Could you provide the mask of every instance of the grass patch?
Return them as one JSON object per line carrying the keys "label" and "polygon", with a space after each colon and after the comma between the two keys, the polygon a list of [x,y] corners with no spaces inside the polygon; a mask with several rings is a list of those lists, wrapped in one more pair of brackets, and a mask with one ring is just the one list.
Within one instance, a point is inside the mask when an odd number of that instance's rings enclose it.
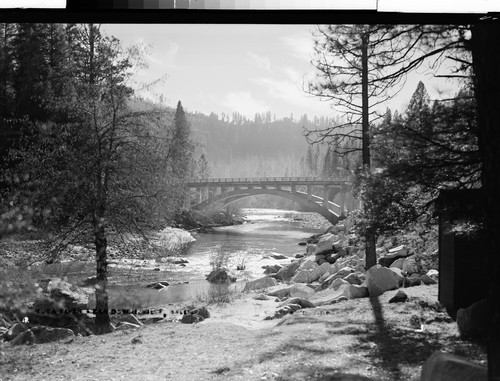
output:
{"label": "grass patch", "polygon": [[230,303],[241,296],[241,291],[237,291],[236,285],[221,283],[223,284],[210,284],[207,290],[196,292],[195,301],[199,303],[213,304],[220,305],[224,305]]}

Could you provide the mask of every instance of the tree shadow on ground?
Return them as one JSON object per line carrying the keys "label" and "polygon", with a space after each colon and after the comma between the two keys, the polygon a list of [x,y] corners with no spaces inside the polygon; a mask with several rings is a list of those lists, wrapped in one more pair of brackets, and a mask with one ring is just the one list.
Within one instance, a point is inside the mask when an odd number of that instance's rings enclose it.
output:
{"label": "tree shadow on ground", "polygon": [[[272,379],[276,381],[292,380],[329,381],[372,381],[378,379],[368,377],[358,370],[366,369],[369,364],[365,359],[355,356],[342,357],[346,351],[336,347],[336,340],[340,335],[331,335],[327,338],[330,342],[326,344],[324,334],[327,330],[313,330],[311,334],[304,330],[304,325],[302,329],[292,330],[298,334],[288,338],[284,341],[275,336],[276,341],[272,340],[256,354],[242,363],[234,364],[230,367],[238,374],[244,369],[253,368],[255,373],[255,368],[273,369],[270,373],[274,373]],[[347,327],[345,335],[357,334],[361,333],[366,334],[366,330],[361,327]],[[301,324],[309,325],[309,319],[302,320],[293,324]],[[335,324],[335,328],[341,328],[341,324]],[[326,329],[329,322],[323,322]],[[316,320],[310,322],[318,324]],[[269,338],[268,334],[262,337]],[[276,367],[277,363],[281,365]]]}
{"label": "tree shadow on ground", "polygon": [[378,298],[367,299],[359,312],[332,317],[335,313],[327,315],[316,314],[306,315],[295,314],[284,317],[273,330],[272,339],[268,330],[261,336],[262,344],[248,360],[234,364],[231,372],[242,373],[248,368],[259,371],[268,370],[273,373],[273,380],[413,380],[419,377],[422,364],[435,350],[445,350],[457,354],[464,351],[472,355],[467,357],[478,358],[479,349],[474,345],[459,339],[456,333],[447,326],[447,334],[440,333],[435,329],[420,330],[410,328],[406,322],[410,314],[417,312],[422,308],[421,315],[433,318],[441,311],[434,311],[429,306],[411,305],[403,305],[393,306],[385,311]]}
{"label": "tree shadow on ground", "polygon": [[372,328],[358,336],[359,344],[352,347],[352,351],[366,350],[373,365],[377,367],[381,367],[383,371],[389,373],[394,380],[405,380],[407,376],[403,374],[401,367],[403,365],[419,366],[436,350],[442,349],[443,345],[438,340],[437,335],[421,332],[417,330],[399,328],[387,323],[384,317],[383,308],[378,297],[372,297],[370,300],[374,317],[374,322]]}
{"label": "tree shadow on ground", "polygon": [[[304,374],[303,375],[304,379],[314,381],[374,381],[374,379],[362,375],[343,372],[339,372],[338,369],[331,367],[316,367],[309,372]],[[290,380],[286,376],[285,378],[278,376],[274,381],[281,381]]]}

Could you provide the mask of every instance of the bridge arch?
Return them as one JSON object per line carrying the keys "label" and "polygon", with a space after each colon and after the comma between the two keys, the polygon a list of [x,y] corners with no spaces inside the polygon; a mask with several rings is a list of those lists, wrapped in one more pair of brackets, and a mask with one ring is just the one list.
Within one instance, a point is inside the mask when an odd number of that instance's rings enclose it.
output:
{"label": "bridge arch", "polygon": [[310,199],[307,198],[307,194],[302,192],[294,192],[282,189],[254,188],[242,189],[227,191],[212,197],[195,205],[190,207],[196,210],[200,210],[215,205],[225,206],[247,197],[264,194],[282,197],[296,202],[303,206],[310,211],[319,213],[329,221],[334,224],[338,221],[342,214],[342,208],[338,205],[330,201],[328,202],[328,206],[326,207],[322,205],[323,201],[320,197],[314,196]]}

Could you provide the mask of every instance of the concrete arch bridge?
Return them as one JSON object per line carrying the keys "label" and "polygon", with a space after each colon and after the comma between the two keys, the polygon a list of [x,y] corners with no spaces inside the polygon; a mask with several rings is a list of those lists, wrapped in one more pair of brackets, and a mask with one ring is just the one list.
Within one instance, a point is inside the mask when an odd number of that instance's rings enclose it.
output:
{"label": "concrete arch bridge", "polygon": [[359,202],[352,197],[352,181],[332,178],[314,177],[261,177],[259,178],[226,178],[192,179],[185,182],[186,194],[185,207],[189,209],[201,210],[210,206],[222,208],[240,199],[255,195],[265,194],[283,197],[294,201],[304,206],[306,210],[319,213],[329,221],[335,223],[348,212],[359,207]]}

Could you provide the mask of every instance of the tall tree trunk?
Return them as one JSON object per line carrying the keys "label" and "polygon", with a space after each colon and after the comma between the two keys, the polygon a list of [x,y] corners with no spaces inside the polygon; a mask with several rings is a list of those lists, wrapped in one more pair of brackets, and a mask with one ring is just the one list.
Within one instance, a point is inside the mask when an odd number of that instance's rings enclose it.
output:
{"label": "tall tree trunk", "polygon": [[107,266],[107,241],[103,216],[99,215],[94,218],[94,233],[96,252],[96,265],[97,285],[95,293],[96,299],[96,307],[97,311],[95,319],[96,329],[96,334],[103,334],[111,332],[110,320],[108,310],[107,275],[108,271]]}
{"label": "tall tree trunk", "polygon": [[370,148],[369,125],[369,108],[368,85],[368,43],[369,35],[365,32],[362,36],[362,154],[363,168],[365,175],[369,173],[371,164],[370,161]]}
{"label": "tall tree trunk", "polygon": [[[369,127],[369,109],[368,86],[368,44],[369,36],[367,32],[362,35],[362,149],[363,175],[364,181],[368,181],[371,174],[370,144]],[[374,230],[370,227],[366,228],[365,238],[366,242],[365,247],[365,251],[366,255],[365,260],[365,268],[368,269],[376,264],[376,236]],[[364,203],[365,209],[368,204],[372,204],[367,199]],[[374,216],[369,216],[369,220],[373,219]]]}
{"label": "tall tree trunk", "polygon": [[479,133],[479,146],[482,157],[482,183],[485,193],[486,211],[485,215],[489,250],[488,264],[489,274],[489,288],[490,316],[488,342],[488,370],[489,380],[500,380],[500,261],[499,257],[500,237],[500,155],[498,150],[500,143],[500,54],[498,48],[500,44],[500,26],[497,21],[493,23],[480,23],[474,26],[472,32],[472,42],[473,64],[475,79],[475,95],[477,100]]}

